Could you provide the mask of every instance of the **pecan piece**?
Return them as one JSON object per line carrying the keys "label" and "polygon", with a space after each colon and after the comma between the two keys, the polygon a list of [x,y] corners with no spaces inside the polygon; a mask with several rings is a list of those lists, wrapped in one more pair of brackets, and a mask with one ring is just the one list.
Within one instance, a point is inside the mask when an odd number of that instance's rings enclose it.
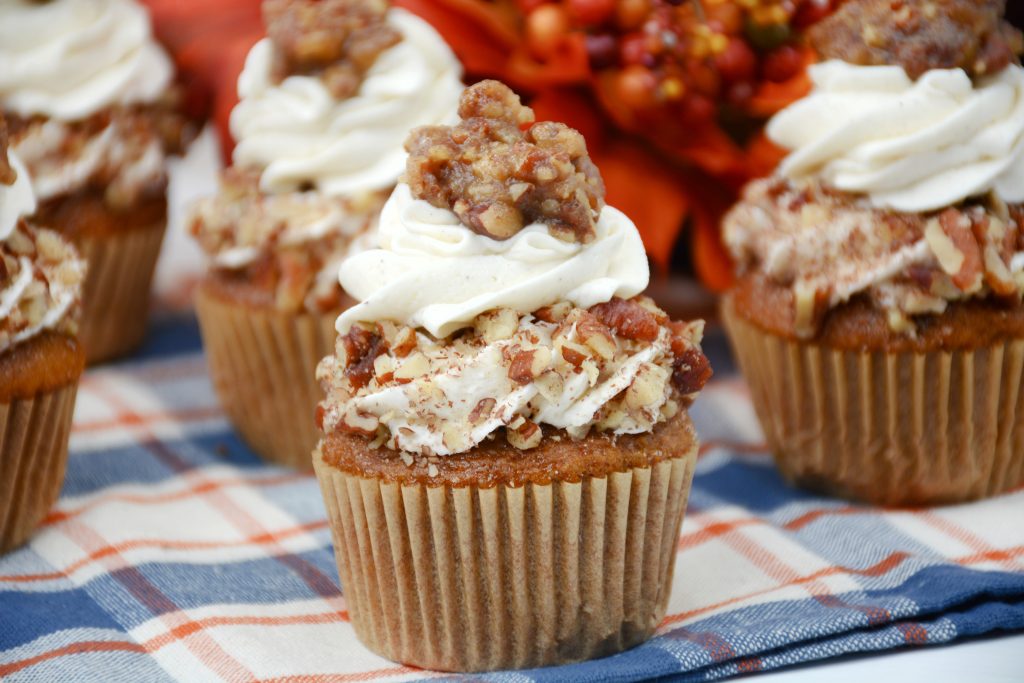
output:
{"label": "pecan piece", "polygon": [[656,340],[659,334],[660,326],[658,319],[653,312],[635,300],[626,300],[616,297],[607,302],[593,306],[590,310],[603,324],[613,329],[623,338],[648,342]]}
{"label": "pecan piece", "polygon": [[347,334],[338,339],[345,352],[345,375],[356,390],[365,387],[374,376],[374,364],[377,357],[387,351],[386,341],[381,337],[359,326],[355,326]]}

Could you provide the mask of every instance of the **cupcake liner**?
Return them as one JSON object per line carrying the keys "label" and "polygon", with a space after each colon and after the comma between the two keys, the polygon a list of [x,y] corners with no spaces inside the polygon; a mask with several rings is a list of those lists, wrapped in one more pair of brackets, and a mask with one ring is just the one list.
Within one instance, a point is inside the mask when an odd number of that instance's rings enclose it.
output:
{"label": "cupcake liner", "polygon": [[164,235],[166,220],[150,226],[135,227],[115,234],[84,238],[78,246],[87,263],[87,271],[83,289],[83,311],[78,337],[85,350],[87,363],[91,364],[112,359],[132,351],[142,343],[146,331],[152,278]]}
{"label": "cupcake liner", "polygon": [[0,553],[16,548],[26,541],[58,498],[63,482],[68,450],[68,442],[78,385],[77,381],[55,391],[42,394],[30,399],[16,399],[8,403],[0,403]]}
{"label": "cupcake liner", "polygon": [[1015,340],[972,351],[897,353],[844,351],[785,339],[766,332],[738,316],[726,298],[722,312],[738,361],[751,389],[753,403],[781,472],[798,484],[841,496],[883,505],[929,505],[973,500],[1008,491],[1024,484],[1024,340]]}
{"label": "cupcake liner", "polygon": [[322,391],[315,377],[316,366],[322,358],[334,352],[336,335],[335,324],[338,312],[318,315],[264,310],[229,302],[209,293],[201,285],[196,292],[196,308],[210,372],[218,396],[233,425],[252,449],[267,460],[304,470],[312,469],[311,454],[320,436],[315,418]]}
{"label": "cupcake liner", "polygon": [[616,653],[647,640],[664,617],[671,587],[677,542],[696,461],[696,445],[687,453],[652,466],[581,481],[492,488],[404,485],[351,475],[324,463],[317,448],[313,461],[327,507],[341,581],[355,632],[368,648],[395,661],[431,669],[466,672],[555,665]]}

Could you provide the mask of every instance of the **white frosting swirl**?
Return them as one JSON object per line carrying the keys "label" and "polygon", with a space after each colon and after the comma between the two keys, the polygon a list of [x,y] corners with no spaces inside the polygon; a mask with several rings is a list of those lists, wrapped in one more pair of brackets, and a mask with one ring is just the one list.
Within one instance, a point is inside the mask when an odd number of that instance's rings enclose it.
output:
{"label": "white frosting swirl", "polygon": [[3,0],[0,4],[0,105],[22,116],[42,115],[66,121],[82,119],[110,106],[153,101],[164,92],[171,80],[173,71],[170,59],[154,41],[147,10],[132,0],[52,0],[48,2],[34,2],[30,0]]}
{"label": "white frosting swirl", "polygon": [[236,165],[262,168],[261,189],[268,192],[292,191],[309,182],[328,195],[348,195],[391,188],[405,169],[404,141],[410,129],[424,125],[453,123],[457,118],[458,102],[462,89],[460,64],[442,38],[427,22],[401,9],[391,9],[387,20],[402,33],[402,41],[379,55],[354,97],[337,101],[318,77],[291,76],[276,84],[272,78],[273,44],[266,38],[252,47],[239,80],[240,101],[231,114],[231,131],[237,142],[233,157]]}
{"label": "white frosting swirl", "polygon": [[345,311],[338,319],[337,328],[343,334],[357,321],[391,320],[423,329],[440,338],[469,325],[482,312],[505,306],[525,314],[564,299],[584,309],[617,297],[630,298],[644,291],[649,281],[649,267],[642,241],[632,221],[613,207],[604,208],[597,223],[595,240],[586,244],[558,240],[544,224],[532,224],[509,239],[501,242],[469,231],[452,212],[413,198],[408,184],[399,184],[383,209],[380,221],[380,248],[353,255],[343,263],[338,276],[343,289],[362,303]]}
{"label": "white frosting swirl", "polygon": [[974,85],[963,69],[931,70],[913,82],[899,66],[856,66],[836,60],[812,66],[813,93],[778,113],[768,125],[767,134],[776,143],[793,151],[781,164],[780,173],[791,178],[817,175],[830,185],[842,191],[867,194],[874,206],[905,212],[924,212],[951,206],[967,198],[993,191],[1006,202],[1024,202],[1024,69],[1014,64]]}
{"label": "white frosting swirl", "polygon": [[17,175],[15,182],[11,186],[0,184],[0,241],[6,240],[15,228],[20,218],[33,214],[36,209],[36,200],[28,173],[23,163],[13,152],[9,151],[8,156],[10,162]]}

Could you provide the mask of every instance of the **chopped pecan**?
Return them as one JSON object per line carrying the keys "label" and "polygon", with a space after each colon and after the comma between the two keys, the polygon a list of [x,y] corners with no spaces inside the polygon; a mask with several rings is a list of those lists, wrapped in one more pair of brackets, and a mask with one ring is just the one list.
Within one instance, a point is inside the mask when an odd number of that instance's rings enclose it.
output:
{"label": "chopped pecan", "polygon": [[644,341],[654,341],[658,336],[660,328],[659,321],[655,314],[635,300],[626,300],[616,297],[609,301],[592,307],[590,311],[605,325],[613,329],[623,338]]}
{"label": "chopped pecan", "polygon": [[496,399],[492,398],[485,398],[480,400],[470,413],[467,420],[474,425],[478,424],[491,417],[496,404]]}
{"label": "chopped pecan", "polygon": [[1021,33],[1002,19],[1007,0],[860,0],[845,3],[836,13],[815,25],[809,32],[810,41],[822,59],[838,59],[860,65],[900,65],[913,79],[929,70],[962,68],[974,77],[995,73],[1015,60],[1022,47]]}
{"label": "chopped pecan", "polygon": [[707,382],[712,377],[713,371],[707,358],[700,350],[694,347],[690,347],[674,358],[672,382],[681,395],[688,395],[698,392]]}
{"label": "chopped pecan", "polygon": [[509,443],[514,447],[521,450],[527,450],[535,447],[539,445],[543,435],[540,426],[529,420],[520,417],[506,428],[506,437]]}
{"label": "chopped pecan", "polygon": [[386,21],[388,6],[387,0],[263,0],[263,14],[268,34],[275,48],[274,75],[279,81],[289,75],[316,75],[321,77],[329,91],[338,99],[349,97],[357,91],[366,73],[380,53],[401,41],[401,34]]}
{"label": "chopped pecan", "polygon": [[926,237],[944,270],[949,274],[957,287],[966,292],[973,291],[980,287],[983,275],[983,261],[980,247],[973,233],[972,222],[970,216],[950,207],[938,215],[937,224],[945,240],[935,231],[935,223],[930,223],[926,230]]}
{"label": "chopped pecan", "polygon": [[8,158],[8,132],[5,118],[0,115],[0,184],[7,185],[12,185],[15,181],[17,175]]}
{"label": "chopped pecan", "polygon": [[546,363],[543,363],[542,348],[527,350],[520,350],[513,355],[508,372],[508,377],[518,384],[525,385],[533,381],[546,367]]}
{"label": "chopped pecan", "polygon": [[[415,129],[406,142],[408,156],[406,177],[414,196],[439,207],[451,209],[467,227],[478,233],[496,239],[507,239],[535,221],[546,224],[556,237],[587,243],[594,237],[597,217],[603,207],[604,186],[599,173],[590,159],[582,134],[562,124],[551,122],[533,123],[534,115],[508,87],[496,81],[484,81],[465,90],[458,110],[463,121],[455,126],[431,126]],[[532,123],[524,132],[520,126]]]}
{"label": "chopped pecan", "polygon": [[355,326],[339,340],[344,349],[346,366],[345,373],[353,387],[357,390],[367,385],[374,375],[374,363],[377,357],[387,351],[386,341],[381,337],[359,326]]}

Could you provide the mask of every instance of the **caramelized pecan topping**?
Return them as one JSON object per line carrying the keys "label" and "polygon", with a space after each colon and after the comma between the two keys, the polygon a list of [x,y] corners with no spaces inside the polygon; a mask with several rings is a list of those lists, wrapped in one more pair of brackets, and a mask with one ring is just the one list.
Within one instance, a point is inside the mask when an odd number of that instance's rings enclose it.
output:
{"label": "caramelized pecan topping", "polygon": [[996,73],[1015,60],[1024,47],[1021,33],[1002,19],[1007,0],[854,0],[844,4],[836,13],[814,26],[809,33],[811,43],[823,59],[838,59],[859,65],[900,65],[912,79],[931,69],[962,68],[974,77]]}
{"label": "caramelized pecan topping", "polygon": [[268,34],[275,47],[274,75],[279,82],[289,75],[311,75],[320,77],[332,95],[339,99],[350,97],[357,91],[366,73],[381,53],[401,40],[400,33],[385,21],[389,5],[386,0],[264,0],[262,8]]}
{"label": "caramelized pecan topping", "polygon": [[374,376],[374,362],[376,358],[387,351],[388,347],[386,341],[380,336],[355,325],[349,332],[340,339],[346,354],[346,366],[345,373],[354,388],[359,389],[367,385]]}
{"label": "caramelized pecan topping", "polygon": [[462,121],[454,126],[431,126],[415,129],[405,144],[409,155],[406,179],[414,196],[436,206],[452,210],[466,226],[478,233],[499,240],[508,239],[533,222],[547,224],[554,235],[568,241],[589,242],[595,235],[596,220],[604,204],[604,182],[588,154],[582,134],[558,122],[534,123],[534,115],[508,87],[496,81],[484,81],[467,89],[462,95],[459,111]]}

